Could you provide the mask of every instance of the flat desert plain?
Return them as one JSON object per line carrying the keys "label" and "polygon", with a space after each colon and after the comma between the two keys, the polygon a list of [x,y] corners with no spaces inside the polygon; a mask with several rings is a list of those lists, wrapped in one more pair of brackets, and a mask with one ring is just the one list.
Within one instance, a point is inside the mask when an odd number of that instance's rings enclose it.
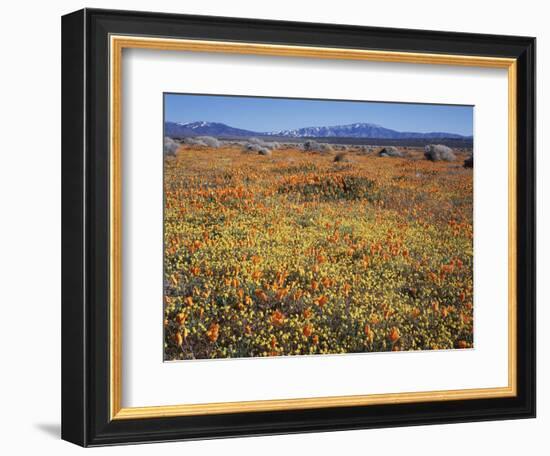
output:
{"label": "flat desert plain", "polygon": [[471,151],[455,149],[456,162],[425,160],[423,148],[401,147],[402,157],[380,156],[380,148],[349,147],[347,151],[307,152],[291,145],[268,151],[265,156],[228,143],[218,148],[181,145],[174,156],[165,157],[164,272],[164,360],[249,357],[469,348],[473,347],[473,172],[462,165]]}

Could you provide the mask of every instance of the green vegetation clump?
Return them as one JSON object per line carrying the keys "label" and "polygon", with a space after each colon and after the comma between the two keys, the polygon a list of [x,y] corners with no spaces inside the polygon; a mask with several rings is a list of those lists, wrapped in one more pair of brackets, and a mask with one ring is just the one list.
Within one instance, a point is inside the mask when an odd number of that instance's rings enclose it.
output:
{"label": "green vegetation clump", "polygon": [[278,193],[294,195],[298,200],[305,201],[326,201],[349,200],[356,200],[365,199],[371,202],[380,199],[380,194],[373,180],[360,176],[331,174],[333,175],[304,175],[303,178],[292,178],[279,187]]}

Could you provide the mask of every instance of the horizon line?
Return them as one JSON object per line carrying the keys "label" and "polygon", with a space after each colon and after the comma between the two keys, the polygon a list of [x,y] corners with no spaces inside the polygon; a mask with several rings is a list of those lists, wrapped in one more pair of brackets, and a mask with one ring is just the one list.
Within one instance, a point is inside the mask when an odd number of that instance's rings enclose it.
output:
{"label": "horizon line", "polygon": [[429,133],[446,133],[460,136],[465,138],[469,138],[475,136],[472,134],[463,134],[450,131],[434,130],[418,131],[420,130],[397,130],[393,128],[389,128],[377,123],[369,122],[354,122],[341,124],[323,125],[313,125],[307,126],[265,131],[252,130],[246,127],[240,127],[217,121],[197,120],[186,122],[164,119],[164,123],[175,123],[183,126],[195,123],[199,123],[203,122],[207,123],[223,125],[232,128],[249,131],[249,132],[258,134],[267,133],[273,134],[274,133],[312,128],[321,128],[342,127],[360,124],[363,125],[367,125],[382,128],[400,133],[431,134]]}

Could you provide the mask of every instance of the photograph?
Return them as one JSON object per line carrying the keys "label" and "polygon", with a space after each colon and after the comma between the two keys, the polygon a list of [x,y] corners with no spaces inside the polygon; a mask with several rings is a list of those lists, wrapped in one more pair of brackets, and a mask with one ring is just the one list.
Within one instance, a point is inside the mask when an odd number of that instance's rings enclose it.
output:
{"label": "photograph", "polygon": [[163,303],[157,303],[163,313],[164,361],[211,359],[468,349],[474,349],[473,218],[474,191],[473,186],[474,106],[356,100],[305,99],[203,94],[163,93],[163,127],[163,173]]}
{"label": "photograph", "polygon": [[[537,198],[537,134],[536,90],[537,34],[543,35],[543,20],[530,9],[499,11],[499,21],[488,21],[495,8],[476,5],[480,15],[465,9],[443,16],[434,8],[387,8],[390,13],[377,16],[374,8],[333,8],[326,16],[294,1],[291,14],[254,11],[250,3],[187,12],[170,7],[164,12],[96,8],[62,12],[61,33],[44,18],[53,14],[38,14],[37,60],[62,61],[50,78],[57,90],[48,90],[37,77],[36,92],[55,101],[22,103],[22,90],[7,91],[15,103],[9,114],[23,129],[17,140],[29,137],[28,107],[60,107],[61,116],[35,116],[61,125],[36,120],[31,127],[41,146],[25,150],[49,165],[34,166],[61,195],[61,285],[30,265],[20,246],[51,246],[48,242],[34,243],[37,221],[49,221],[50,212],[28,182],[36,181],[20,152],[9,172],[21,168],[26,176],[9,184],[9,199],[25,216],[9,218],[31,231],[21,244],[6,236],[19,262],[10,267],[24,279],[13,299],[20,320],[22,290],[42,279],[61,293],[61,315],[48,309],[37,328],[60,328],[61,336],[52,341],[62,368],[34,401],[38,407],[46,399],[60,418],[37,422],[37,434],[59,422],[61,439],[83,447],[121,446],[158,442],[187,442],[229,439],[217,446],[229,455],[232,441],[259,441],[252,453],[282,452],[267,436],[293,434],[289,452],[301,451],[299,434],[345,435],[336,445],[322,445],[329,455],[356,439],[368,439],[370,451],[387,451],[390,432],[393,454],[421,447],[423,454],[440,454],[450,441],[498,441],[503,450],[535,449],[545,423],[526,420],[537,417],[537,211],[543,198]],[[21,325],[16,325],[12,341],[27,340],[28,349],[7,352],[25,361],[47,337],[21,337]],[[13,442],[41,442],[25,427]],[[52,153],[61,141],[61,169]],[[50,359],[38,356],[46,372],[54,365]],[[36,66],[36,59],[23,58],[22,68]],[[28,189],[29,202],[12,190]],[[49,134],[56,141],[52,147],[42,147]],[[514,420],[514,432],[503,431],[508,420]],[[46,53],[47,42],[57,49],[57,56]],[[424,432],[414,444],[407,436]]]}

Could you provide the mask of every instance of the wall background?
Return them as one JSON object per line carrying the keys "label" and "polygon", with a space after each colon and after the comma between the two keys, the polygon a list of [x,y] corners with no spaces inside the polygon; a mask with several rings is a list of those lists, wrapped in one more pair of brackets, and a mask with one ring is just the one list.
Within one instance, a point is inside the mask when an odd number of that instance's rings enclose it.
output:
{"label": "wall background", "polygon": [[351,0],[332,2],[279,0],[275,2],[204,0],[196,2],[125,0],[33,2],[21,0],[4,5],[0,20],[0,47],[2,59],[0,74],[0,275],[0,352],[2,363],[0,382],[0,447],[7,454],[42,452],[62,455],[77,453],[80,449],[59,439],[60,419],[60,34],[60,15],[85,7],[144,10],[394,27],[534,36],[538,38],[538,259],[538,354],[538,418],[534,420],[494,422],[316,434],[163,444],[95,449],[93,454],[172,454],[179,451],[198,455],[231,454],[336,454],[344,450],[363,453],[445,455],[484,454],[511,455],[550,447],[547,435],[550,424],[550,395],[545,387],[550,381],[548,355],[550,339],[544,329],[550,314],[543,304],[550,299],[547,258],[550,253],[548,240],[542,235],[550,229],[547,210],[542,209],[550,188],[544,177],[550,170],[544,151],[542,120],[550,117],[548,93],[540,82],[548,79],[550,32],[547,25],[544,3],[531,0],[482,2],[467,0],[452,3],[436,1],[355,2]]}

